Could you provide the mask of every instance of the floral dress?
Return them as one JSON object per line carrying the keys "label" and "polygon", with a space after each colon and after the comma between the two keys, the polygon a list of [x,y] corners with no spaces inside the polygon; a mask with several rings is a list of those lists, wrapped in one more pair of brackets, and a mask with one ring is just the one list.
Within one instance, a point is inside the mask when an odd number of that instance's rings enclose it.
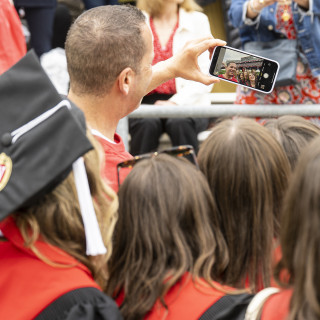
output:
{"label": "floral dress", "polygon": [[[237,88],[237,95],[235,103],[238,104],[316,104],[320,103],[320,80],[313,76],[307,62],[304,62],[302,58],[299,57],[297,67],[297,84],[288,86],[277,87],[269,94],[260,93],[246,88],[240,87]],[[296,39],[296,33],[292,16],[291,6],[278,4],[277,9],[277,30],[284,34],[289,39]],[[283,21],[282,16],[284,12],[290,16],[289,21]]]}

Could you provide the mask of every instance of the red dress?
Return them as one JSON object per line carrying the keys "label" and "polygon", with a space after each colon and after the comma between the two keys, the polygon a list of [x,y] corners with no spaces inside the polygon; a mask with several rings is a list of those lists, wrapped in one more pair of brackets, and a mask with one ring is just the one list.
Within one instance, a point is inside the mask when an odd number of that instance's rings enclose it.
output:
{"label": "red dress", "polygon": [[[278,87],[273,90],[270,94],[263,94],[246,88],[238,87],[237,90],[236,104],[316,104],[320,103],[320,81],[312,75],[311,71],[307,63],[303,63],[303,61],[299,58],[297,68],[297,84],[288,86]],[[277,11],[277,30],[281,32],[289,39],[296,39],[296,31],[294,27],[294,23],[292,17],[291,6],[286,5],[286,6],[278,4]],[[286,23],[282,19],[282,15],[285,9],[287,10],[291,18]]]}
{"label": "red dress", "polygon": [[[172,57],[173,53],[173,48],[172,50],[173,43],[173,39],[176,31],[179,25],[179,16],[177,22],[173,30],[165,47],[162,47],[155,28],[152,18],[150,16],[150,27],[152,31],[154,39],[153,41],[154,49],[154,58],[152,64],[153,65],[159,62],[164,61]],[[171,95],[177,93],[176,88],[175,79],[172,79],[162,84],[148,94],[154,94],[154,93]]]}

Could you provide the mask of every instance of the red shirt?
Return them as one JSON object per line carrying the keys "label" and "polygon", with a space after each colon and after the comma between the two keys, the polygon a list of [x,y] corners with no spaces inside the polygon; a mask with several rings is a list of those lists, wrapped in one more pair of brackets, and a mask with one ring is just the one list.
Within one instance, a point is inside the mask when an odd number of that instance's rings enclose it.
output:
{"label": "red shirt", "polygon": [[[102,174],[103,178],[105,178],[107,183],[111,186],[114,191],[118,192],[118,183],[117,164],[128,159],[132,158],[131,154],[125,150],[124,144],[121,138],[118,134],[114,134],[114,143],[95,135],[96,139],[100,142],[104,150],[105,156],[105,163]],[[120,173],[121,174],[121,178],[120,182],[124,181],[123,180],[130,171],[123,168]]]}
{"label": "red shirt", "polygon": [[[215,289],[206,284],[203,280],[199,280],[193,283],[190,273],[186,272],[179,282],[170,289],[165,297],[165,301],[167,305],[168,309],[167,311],[159,301],[157,301],[149,313],[145,317],[144,319],[151,320],[158,320],[162,319],[171,320],[175,320],[179,319],[190,320],[199,319],[202,314],[213,304],[225,295],[225,293],[217,289]],[[214,282],[214,284],[217,288],[221,288],[232,291],[233,289]],[[115,302],[120,306],[125,296],[122,293]]]}
{"label": "red shirt", "polygon": [[[153,65],[154,65],[159,62],[166,60],[172,57],[173,53],[172,47],[173,43],[173,39],[176,31],[179,25],[179,18],[176,25],[174,28],[166,45],[163,49],[160,42],[160,41],[156,32],[155,26],[154,25],[153,20],[150,16],[150,26],[153,34],[154,40],[153,39],[154,49],[154,58],[152,64]],[[175,79],[172,79],[162,84],[148,94],[160,93],[158,94],[174,94],[177,92],[176,89]]]}
{"label": "red shirt", "polygon": [[238,81],[234,76],[230,79],[226,78],[223,74],[221,74],[217,77],[222,78],[238,83]]}

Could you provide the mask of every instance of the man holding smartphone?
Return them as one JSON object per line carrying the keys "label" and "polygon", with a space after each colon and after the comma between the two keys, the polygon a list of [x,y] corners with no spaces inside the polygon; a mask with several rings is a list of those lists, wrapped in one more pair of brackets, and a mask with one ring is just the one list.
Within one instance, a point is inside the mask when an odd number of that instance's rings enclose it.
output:
{"label": "man holding smartphone", "polygon": [[207,37],[189,42],[183,49],[171,58],[152,66],[153,52],[152,34],[141,11],[133,6],[100,6],[87,11],[80,15],[71,27],[68,34],[65,46],[68,70],[70,77],[70,89],[68,97],[83,110],[90,127],[104,148],[105,156],[104,176],[114,190],[118,190],[117,171],[117,164],[132,157],[125,149],[122,139],[116,132],[118,121],[139,107],[142,97],[162,83],[172,78],[179,77],[200,82],[207,85],[220,81],[201,72],[197,62],[198,56],[208,49],[212,50],[217,46],[225,46],[225,41]]}
{"label": "man holding smartphone", "polygon": [[232,61],[228,61],[226,66],[226,70],[225,74],[220,74],[219,77],[222,78],[238,83],[238,81],[236,77],[237,73],[237,67],[236,63]]}

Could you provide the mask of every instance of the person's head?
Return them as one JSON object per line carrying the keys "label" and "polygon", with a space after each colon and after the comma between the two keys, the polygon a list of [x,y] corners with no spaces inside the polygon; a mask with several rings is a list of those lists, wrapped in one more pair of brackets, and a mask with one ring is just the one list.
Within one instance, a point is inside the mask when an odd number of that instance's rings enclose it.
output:
{"label": "person's head", "polygon": [[187,271],[195,278],[200,277],[209,282],[219,274],[223,272],[228,262],[228,255],[226,245],[218,226],[218,218],[210,213],[214,210],[214,204],[208,183],[202,173],[189,161],[164,154],[149,159],[143,160],[136,164],[121,186],[119,192],[119,218],[115,232],[113,253],[109,265],[110,276],[107,293],[116,297],[120,292],[124,293],[125,299],[120,309],[125,319],[142,319],[158,299],[162,299],[166,293]]}
{"label": "person's head", "polygon": [[118,91],[124,95],[129,96],[132,103],[136,107],[145,93],[150,82],[152,73],[151,65],[153,57],[152,34],[145,21],[145,17],[140,10],[132,6],[100,6],[85,12],[79,16],[69,30],[65,46],[68,70],[70,77],[70,90],[78,96],[104,96],[110,92],[114,85],[118,86]]}
{"label": "person's head", "polygon": [[240,80],[244,80],[244,76],[242,72],[239,74]]}
{"label": "person's head", "polygon": [[257,86],[256,85],[256,77],[254,73],[250,72],[249,75],[250,86],[253,87]]}
{"label": "person's head", "polygon": [[142,10],[147,12],[150,16],[156,16],[161,15],[166,5],[170,3],[176,3],[179,7],[184,9],[189,12],[190,11],[202,11],[201,7],[193,0],[137,0],[137,7]]}
{"label": "person's head", "polygon": [[290,314],[288,319],[308,319],[312,320],[319,319],[320,299],[320,292],[319,288],[320,278],[319,274],[320,254],[320,239],[319,235],[320,223],[320,138],[316,137],[304,150],[300,157],[293,174],[284,202],[281,223],[281,237],[282,259],[283,266],[289,271],[290,277],[290,282],[293,287],[293,294],[290,306]]}
{"label": "person's head", "polygon": [[231,78],[236,76],[237,67],[236,63],[232,61],[228,61],[226,65],[226,78]]}
{"label": "person's head", "polygon": [[253,120],[244,118],[226,119],[215,126],[209,136],[200,147],[198,158],[200,168],[207,178],[218,209],[211,213],[217,215],[228,246],[230,262],[222,280],[226,284],[236,287],[243,287],[247,276],[251,288],[257,288],[259,282],[263,281],[263,285],[269,285],[270,275],[271,250],[273,238],[277,235],[279,229],[278,222],[278,217],[283,195],[287,185],[288,175],[290,171],[288,161],[280,145],[267,129]]}
{"label": "person's head", "polygon": [[106,265],[112,251],[112,236],[117,217],[118,200],[116,195],[111,188],[106,185],[101,178],[100,170],[101,166],[103,153],[99,144],[88,131],[88,136],[95,149],[84,155],[84,159],[90,188],[95,210],[99,224],[104,243],[107,249],[107,255],[96,257],[87,256],[86,251],[86,239],[82,217],[73,172],[72,172],[51,192],[42,197],[35,203],[17,210],[13,215],[17,225],[21,232],[27,246],[41,259],[45,262],[54,266],[61,267],[61,265],[57,264],[52,261],[38,250],[35,244],[40,235],[46,242],[58,247],[69,254],[88,267],[96,281],[103,287],[105,286],[107,273],[106,272]]}
{"label": "person's head", "polygon": [[251,82],[255,82],[256,78],[255,73],[251,72],[249,74],[249,79]]}
{"label": "person's head", "polygon": [[247,80],[248,80],[248,72],[246,69],[244,72],[244,79]]}
{"label": "person's head", "polygon": [[301,152],[309,142],[320,134],[320,129],[317,125],[306,119],[302,117],[294,115],[285,115],[275,119],[269,119],[263,124],[275,137],[282,146],[283,147],[288,158],[292,169],[294,169],[299,156]]}

